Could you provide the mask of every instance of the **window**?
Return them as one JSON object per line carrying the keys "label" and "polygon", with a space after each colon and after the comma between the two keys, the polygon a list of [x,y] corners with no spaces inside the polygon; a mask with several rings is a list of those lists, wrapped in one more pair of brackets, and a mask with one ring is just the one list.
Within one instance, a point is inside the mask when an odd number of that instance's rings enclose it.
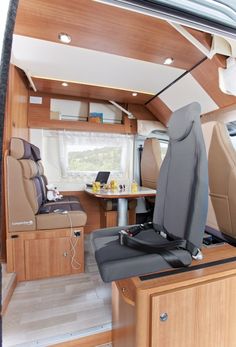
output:
{"label": "window", "polygon": [[114,147],[104,145],[100,146],[95,144],[96,145],[80,146],[76,145],[67,147],[67,173],[94,172],[101,171],[105,171],[120,172],[121,170],[122,146],[117,147],[113,146]]}
{"label": "window", "polygon": [[130,135],[126,135],[105,133],[80,132],[66,131],[54,131],[35,129],[31,129],[31,141],[40,148],[45,169],[45,173],[49,182],[55,184],[59,190],[82,190],[86,183],[90,183],[94,181],[98,171],[111,171],[109,179],[117,179],[120,183],[128,184],[133,178],[133,147],[134,137]]}
{"label": "window", "polygon": [[163,161],[167,152],[168,146],[168,142],[166,141],[160,141],[161,153],[161,158]]}

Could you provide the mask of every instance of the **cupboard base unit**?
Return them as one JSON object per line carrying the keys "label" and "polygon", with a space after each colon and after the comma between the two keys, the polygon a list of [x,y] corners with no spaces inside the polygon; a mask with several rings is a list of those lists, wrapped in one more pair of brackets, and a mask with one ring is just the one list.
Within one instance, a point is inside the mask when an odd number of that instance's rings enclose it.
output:
{"label": "cupboard base unit", "polygon": [[74,274],[84,272],[84,235],[83,228],[77,228],[72,231],[71,229],[61,229],[27,232],[9,233],[7,241],[7,272],[16,272],[18,281],[31,280],[56,276]]}
{"label": "cupboard base unit", "polygon": [[234,316],[236,311],[236,248],[227,245],[203,249],[204,259],[200,261],[194,261],[190,268],[172,270],[160,273],[113,282],[112,286],[113,330],[112,342],[114,347],[200,347],[236,347],[236,328]]}

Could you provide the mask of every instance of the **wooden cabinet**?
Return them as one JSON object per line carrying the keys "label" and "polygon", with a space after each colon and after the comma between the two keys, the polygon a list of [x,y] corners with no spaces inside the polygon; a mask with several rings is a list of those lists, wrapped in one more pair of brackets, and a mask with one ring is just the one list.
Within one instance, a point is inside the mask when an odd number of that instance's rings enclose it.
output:
{"label": "wooden cabinet", "polygon": [[71,231],[66,229],[31,232],[20,232],[12,234],[10,238],[7,240],[8,262],[8,272],[16,272],[18,281],[31,280],[37,279],[83,272],[84,270],[84,251],[83,228],[79,228],[80,232],[80,237],[71,236]]}
{"label": "wooden cabinet", "polygon": [[[112,133],[135,134],[137,133],[137,119],[130,119],[125,115],[119,115],[120,111],[113,106],[111,106],[109,102],[99,101],[97,100],[95,104],[91,99],[79,98],[81,99],[71,96],[69,97],[61,95],[38,93],[31,92],[29,96],[31,97],[28,107],[28,127],[31,128],[60,129],[64,129],[76,131],[83,131],[106,132]],[[61,112],[56,112],[57,108],[53,108],[50,112],[51,99],[58,100],[66,100],[66,102],[72,101],[82,103],[82,109],[88,109],[79,116],[79,110],[77,116],[72,114],[72,118],[67,111],[65,116],[61,116]],[[104,113],[104,106],[108,110],[113,109],[113,114],[107,116],[103,123],[95,123],[87,120],[89,117],[89,112],[95,110],[99,113]],[[118,112],[118,115],[114,114]],[[72,121],[73,117],[75,121]],[[118,123],[115,123],[117,119]]]}
{"label": "wooden cabinet", "polygon": [[195,270],[143,281],[137,277],[113,283],[112,296],[113,318],[113,336],[112,341],[114,347],[202,347],[236,347],[236,327],[234,318],[236,310],[236,269],[235,265],[236,249],[228,245],[224,245],[219,248],[204,251],[205,259],[197,263],[203,264],[229,259],[230,261],[224,263]]}
{"label": "wooden cabinet", "polygon": [[152,312],[151,341],[151,346],[154,347],[160,346],[165,347],[173,346],[171,347],[234,347],[236,342],[236,333],[234,315],[236,308],[236,276],[225,279],[219,280],[185,289],[153,297],[151,301]]}

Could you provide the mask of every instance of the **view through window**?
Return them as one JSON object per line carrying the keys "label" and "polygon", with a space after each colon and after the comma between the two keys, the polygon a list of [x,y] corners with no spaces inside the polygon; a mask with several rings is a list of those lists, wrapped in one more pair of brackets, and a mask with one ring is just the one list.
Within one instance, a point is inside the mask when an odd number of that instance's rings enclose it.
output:
{"label": "view through window", "polygon": [[166,141],[160,141],[161,153],[161,158],[163,161],[167,152],[168,146],[168,142]]}
{"label": "view through window", "polygon": [[102,147],[94,145],[92,146],[68,146],[68,154],[67,159],[68,157],[67,165],[69,173],[84,172],[110,171],[117,172],[121,171],[122,150],[121,146],[116,147],[114,146],[107,146],[103,145]]}

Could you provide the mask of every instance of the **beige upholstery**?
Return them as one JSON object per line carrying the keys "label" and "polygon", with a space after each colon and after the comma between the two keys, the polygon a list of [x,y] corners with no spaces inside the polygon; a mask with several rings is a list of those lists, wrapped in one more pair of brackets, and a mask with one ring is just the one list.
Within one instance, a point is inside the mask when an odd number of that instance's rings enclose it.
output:
{"label": "beige upholstery", "polygon": [[[10,150],[11,156],[12,156],[17,159],[20,159],[24,157],[28,159],[30,158],[31,154],[29,150],[25,150],[25,146],[24,145],[25,141],[19,138],[12,138],[10,142]],[[27,152],[27,153],[24,152],[28,151]]]}
{"label": "beige upholstery", "polygon": [[72,211],[65,214],[56,213],[40,214],[36,215],[36,221],[37,229],[54,229],[67,228],[71,226],[69,225],[73,225],[73,227],[85,225],[86,223],[87,217],[84,211]]}
{"label": "beige upholstery", "polygon": [[21,165],[18,160],[12,157],[13,156],[8,156],[6,166],[7,164],[7,190],[8,212],[8,219],[9,217],[8,225],[10,231],[32,230],[36,230],[36,225],[35,214],[33,209],[27,196],[26,190],[24,185],[24,181],[22,169]]}
{"label": "beige upholstery", "polygon": [[203,125],[203,132],[206,144],[208,155],[209,181],[209,205],[207,223],[209,226],[219,230],[224,233],[233,237],[236,237],[236,153],[231,142],[226,126],[220,122],[210,122]]}
{"label": "beige upholstery", "polygon": [[[9,231],[21,231],[47,229],[57,229],[62,228],[77,227],[85,225],[87,217],[78,200],[74,197],[66,197],[60,202],[46,203],[46,188],[47,178],[43,175],[44,171],[42,163],[40,159],[40,152],[38,148],[23,140],[18,138],[12,138],[10,144],[10,155],[7,156],[6,166],[7,178],[7,183],[8,221]],[[59,209],[68,213],[63,214],[54,213]]]}
{"label": "beige upholstery", "polygon": [[144,145],[141,162],[141,172],[142,186],[147,187],[152,189],[156,189],[157,185],[157,180],[159,176],[159,173],[162,160],[161,157],[161,152],[160,143],[158,139],[156,138],[149,138],[145,140]]}

